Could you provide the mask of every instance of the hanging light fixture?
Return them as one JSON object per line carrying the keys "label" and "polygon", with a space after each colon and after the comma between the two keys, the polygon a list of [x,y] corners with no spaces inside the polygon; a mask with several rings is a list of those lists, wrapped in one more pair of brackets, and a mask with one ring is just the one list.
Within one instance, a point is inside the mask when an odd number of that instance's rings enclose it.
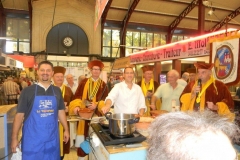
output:
{"label": "hanging light fixture", "polygon": [[208,11],[208,15],[211,16],[213,14],[214,10],[212,8]]}
{"label": "hanging light fixture", "polygon": [[211,2],[210,2],[207,0],[203,0],[202,2],[204,6],[210,7],[211,6]]}

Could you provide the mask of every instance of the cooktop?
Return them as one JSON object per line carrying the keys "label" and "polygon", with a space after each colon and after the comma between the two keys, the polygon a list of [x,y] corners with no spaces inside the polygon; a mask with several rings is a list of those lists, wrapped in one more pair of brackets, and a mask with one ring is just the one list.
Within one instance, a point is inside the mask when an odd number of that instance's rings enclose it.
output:
{"label": "cooktop", "polygon": [[135,131],[132,136],[121,138],[116,137],[110,134],[109,128],[103,127],[98,123],[92,123],[91,126],[103,144],[104,145],[106,146],[111,145],[124,144],[139,143],[147,139],[146,138],[146,137],[139,133],[140,132]]}

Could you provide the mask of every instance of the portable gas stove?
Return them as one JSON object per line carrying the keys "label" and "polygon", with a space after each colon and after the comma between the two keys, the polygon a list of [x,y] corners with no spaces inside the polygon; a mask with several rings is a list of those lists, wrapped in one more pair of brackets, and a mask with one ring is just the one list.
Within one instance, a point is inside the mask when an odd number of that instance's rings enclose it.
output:
{"label": "portable gas stove", "polygon": [[97,135],[103,144],[104,145],[106,146],[111,145],[124,144],[139,143],[147,139],[146,138],[146,137],[139,133],[140,132],[135,131],[132,136],[121,138],[116,137],[112,135],[111,136],[109,129],[104,127],[104,128],[98,123],[92,123],[91,126],[94,131]]}

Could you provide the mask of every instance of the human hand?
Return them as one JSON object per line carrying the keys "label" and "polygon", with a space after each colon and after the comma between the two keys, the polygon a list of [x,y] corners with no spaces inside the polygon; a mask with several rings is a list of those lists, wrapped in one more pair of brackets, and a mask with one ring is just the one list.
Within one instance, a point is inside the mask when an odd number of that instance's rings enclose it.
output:
{"label": "human hand", "polygon": [[65,143],[66,144],[69,140],[70,134],[69,136],[69,131],[67,130],[64,131],[64,136],[63,140]]}
{"label": "human hand", "polygon": [[195,86],[193,90],[193,91],[195,95],[200,92],[201,87],[199,86]]}
{"label": "human hand", "polygon": [[146,97],[150,98],[151,96],[152,98],[153,93],[148,91],[146,95]]}
{"label": "human hand", "polygon": [[11,146],[12,153],[16,153],[16,149],[19,143],[18,142],[17,137],[16,139],[12,139]]}
{"label": "human hand", "polygon": [[81,107],[75,107],[74,110],[74,114],[77,115],[78,115],[80,108]]}
{"label": "human hand", "polygon": [[86,107],[90,109],[90,110],[94,110],[97,106],[97,104],[93,102],[92,102]]}
{"label": "human hand", "polygon": [[101,109],[103,113],[104,114],[110,111],[110,107],[106,106],[105,106]]}
{"label": "human hand", "polygon": [[206,104],[207,102],[207,107],[211,110],[218,110],[218,106],[216,105],[213,104],[215,103],[207,101]]}
{"label": "human hand", "polygon": [[155,104],[150,104],[149,106],[152,110],[156,110],[156,108]]}

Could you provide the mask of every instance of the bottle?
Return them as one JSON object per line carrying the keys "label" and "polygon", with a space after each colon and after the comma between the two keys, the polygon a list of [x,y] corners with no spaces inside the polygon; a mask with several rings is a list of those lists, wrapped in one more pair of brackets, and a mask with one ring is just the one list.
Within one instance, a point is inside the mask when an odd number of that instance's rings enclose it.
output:
{"label": "bottle", "polygon": [[171,104],[172,106],[172,112],[176,112],[176,100],[174,98],[171,103],[173,104]]}

